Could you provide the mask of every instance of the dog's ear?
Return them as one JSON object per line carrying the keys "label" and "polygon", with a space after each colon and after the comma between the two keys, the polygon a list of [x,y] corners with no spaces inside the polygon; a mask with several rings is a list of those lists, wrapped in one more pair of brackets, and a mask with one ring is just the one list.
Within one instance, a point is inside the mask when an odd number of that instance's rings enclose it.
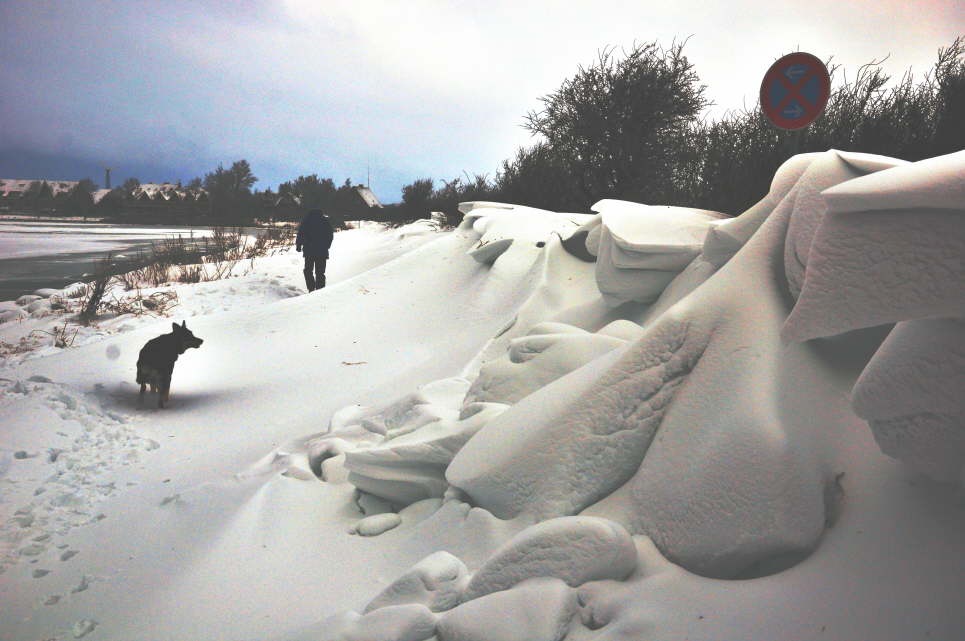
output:
{"label": "dog's ear", "polygon": [[181,329],[176,323],[172,323],[172,329],[175,331],[179,331],[177,330]]}
{"label": "dog's ear", "polygon": [[182,321],[181,327],[185,329],[187,329],[186,326],[186,320],[184,321]]}

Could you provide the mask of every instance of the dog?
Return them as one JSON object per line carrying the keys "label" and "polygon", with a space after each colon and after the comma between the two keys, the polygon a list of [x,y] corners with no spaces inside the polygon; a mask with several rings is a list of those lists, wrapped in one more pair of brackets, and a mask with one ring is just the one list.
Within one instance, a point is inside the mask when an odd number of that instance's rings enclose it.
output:
{"label": "dog", "polygon": [[163,408],[169,397],[170,386],[174,365],[179,356],[190,348],[199,348],[204,341],[194,336],[183,321],[181,325],[172,322],[173,332],[162,335],[148,341],[140,351],[137,363],[137,382],[140,386],[140,400],[142,404],[146,388],[149,384],[152,392],[159,391],[158,408]]}

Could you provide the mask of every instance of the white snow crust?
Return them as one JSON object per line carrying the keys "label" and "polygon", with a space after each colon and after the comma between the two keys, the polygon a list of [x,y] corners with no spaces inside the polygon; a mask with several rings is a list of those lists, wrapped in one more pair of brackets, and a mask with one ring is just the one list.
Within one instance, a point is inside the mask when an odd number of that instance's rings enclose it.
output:
{"label": "white snow crust", "polygon": [[649,206],[623,201],[606,199],[598,202],[592,208],[599,213],[600,223],[587,238],[587,248],[596,258],[596,280],[604,300],[612,307],[630,301],[649,303],[656,299],[670,281],[698,255],[711,222],[725,218],[723,214],[709,211],[665,206]]}

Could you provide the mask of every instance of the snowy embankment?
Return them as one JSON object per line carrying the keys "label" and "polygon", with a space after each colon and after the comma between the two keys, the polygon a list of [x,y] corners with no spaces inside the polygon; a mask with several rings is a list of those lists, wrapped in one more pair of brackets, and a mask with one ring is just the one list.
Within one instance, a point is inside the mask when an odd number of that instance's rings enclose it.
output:
{"label": "snowy embankment", "polygon": [[[870,155],[831,151],[794,157],[781,167],[765,199],[733,220],[713,212],[603,200],[588,214],[560,214],[491,203],[465,203],[466,222],[451,234],[420,231],[410,247],[397,246],[400,233],[336,236],[328,289],[266,305],[250,292],[249,307],[191,318],[188,326],[206,343],[178,360],[168,410],[139,408],[132,374],[138,348],[164,328],[156,322],[70,350],[51,349],[4,368],[2,467],[5,554],[0,582],[3,638],[409,640],[446,641],[704,639],[963,639],[965,417],[960,391],[965,387],[965,152],[913,164]],[[296,256],[263,261],[286,293],[300,278]],[[229,307],[238,279],[207,285]]]}

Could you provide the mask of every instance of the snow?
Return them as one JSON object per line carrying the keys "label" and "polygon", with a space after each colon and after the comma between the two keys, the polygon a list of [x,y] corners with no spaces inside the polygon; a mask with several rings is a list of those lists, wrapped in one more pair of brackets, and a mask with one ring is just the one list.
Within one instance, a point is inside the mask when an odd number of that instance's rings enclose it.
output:
{"label": "snow", "polygon": [[376,514],[362,519],[354,525],[348,530],[350,534],[358,534],[362,536],[377,536],[396,527],[401,524],[401,518],[397,513],[389,512]]}
{"label": "snow", "polygon": [[[926,161],[924,170],[914,164],[897,167],[826,190],[828,216],[817,225],[812,248],[802,264],[807,265],[799,300],[786,322],[784,333],[788,340],[805,340],[898,321],[925,318],[965,316],[965,199],[965,151]],[[884,181],[892,198],[883,200],[878,191]]]}
{"label": "snow", "polygon": [[602,333],[591,333],[576,327],[559,323],[545,323],[534,326],[526,336],[513,339],[506,354],[485,363],[466,395],[466,402],[494,402],[508,405],[513,404],[551,382],[614,349],[626,344],[627,339],[611,336]]}
{"label": "snow", "polygon": [[[958,598],[965,590],[962,416],[963,337],[957,243],[962,228],[960,155],[913,163],[835,151],[793,157],[777,171],[768,196],[733,220],[705,212],[603,201],[598,215],[555,213],[496,203],[463,203],[464,224],[445,233],[429,220],[396,230],[372,226],[336,234],[325,289],[304,295],[300,257],[289,251],[247,263],[223,281],[165,285],[180,301],[165,316],[109,316],[80,331],[69,349],[44,334],[5,356],[0,373],[0,636],[6,639],[185,639],[442,640],[833,639],[962,639],[965,621]],[[203,346],[178,359],[168,408],[139,407],[133,377],[137,351],[147,340],[188,317]],[[0,337],[9,344],[64,324],[66,316],[51,305],[61,294],[44,291],[35,299],[0,303],[2,314],[37,314],[0,325]],[[881,280],[861,271],[864,257],[894,256],[903,277]],[[573,256],[561,241],[583,230],[587,256]]]}
{"label": "snow", "polygon": [[511,590],[492,593],[464,604],[444,614],[438,622],[437,634],[440,641],[559,641],[565,637],[576,610],[576,596],[574,590],[558,579],[541,577],[523,583]]}
{"label": "snow", "polygon": [[939,480],[954,481],[962,477],[965,466],[965,404],[961,392],[965,387],[965,318],[916,320],[898,323],[869,362],[854,386],[853,404],[856,414],[867,420],[882,451]]}
{"label": "snow", "polygon": [[446,489],[445,470],[455,454],[482,426],[506,409],[505,405],[493,403],[472,403],[461,413],[455,408],[434,412],[429,404],[415,406],[424,409],[415,415],[422,425],[402,434],[389,434],[370,447],[356,451],[350,450],[346,452],[343,465],[349,473],[348,480],[359,489],[395,505],[404,506],[426,498],[443,496]]}
{"label": "snow", "polygon": [[593,228],[586,241],[588,250],[596,257],[596,281],[605,301],[612,307],[628,301],[651,302],[656,299],[670,281],[699,255],[711,222],[722,219],[725,215],[714,212],[677,207],[650,206],[616,200],[600,200],[592,208],[599,212],[600,224]]}
{"label": "snow", "polygon": [[422,604],[406,604],[402,605],[388,606],[357,618],[351,618],[340,628],[324,630],[324,634],[347,641],[423,641],[431,637],[435,629],[436,617]]}
{"label": "snow", "polygon": [[473,576],[466,589],[463,599],[469,601],[496,592],[509,589],[525,580],[540,577],[555,577],[574,587],[593,580],[609,579],[624,580],[637,568],[637,553],[630,535],[623,527],[611,521],[593,517],[580,516],[549,519],[524,530],[495,552]]}
{"label": "snow", "polygon": [[388,586],[365,607],[365,613],[389,606],[410,603],[422,604],[434,612],[444,611],[453,608],[461,602],[469,577],[468,571],[464,563],[456,557],[443,550],[430,555],[418,563]]}
{"label": "snow", "polygon": [[49,181],[30,179],[0,179],[0,194],[5,195],[18,192],[22,193],[27,191],[33,182],[41,183],[46,182],[51,188],[53,195],[63,192],[67,192],[73,189],[78,183],[78,181]]}

